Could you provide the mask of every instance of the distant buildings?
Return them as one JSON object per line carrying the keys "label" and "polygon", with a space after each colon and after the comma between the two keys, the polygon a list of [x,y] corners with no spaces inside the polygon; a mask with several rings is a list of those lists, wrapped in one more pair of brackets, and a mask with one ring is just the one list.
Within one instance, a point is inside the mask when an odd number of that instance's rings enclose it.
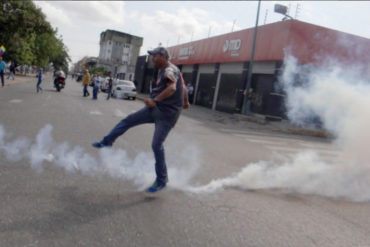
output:
{"label": "distant buildings", "polygon": [[143,38],[125,33],[112,30],[107,30],[101,33],[100,38],[100,49],[97,66],[102,67],[111,72],[112,72],[113,76],[121,79],[134,80],[135,68],[140,49],[143,43]]}

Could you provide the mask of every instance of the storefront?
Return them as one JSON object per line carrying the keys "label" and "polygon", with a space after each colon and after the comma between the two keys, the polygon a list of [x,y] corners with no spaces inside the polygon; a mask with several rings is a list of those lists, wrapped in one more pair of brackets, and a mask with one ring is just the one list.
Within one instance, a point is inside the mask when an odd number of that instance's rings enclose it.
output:
{"label": "storefront", "polygon": [[[277,90],[278,78],[286,51],[297,58],[300,63],[304,64],[311,63],[321,67],[322,57],[329,57],[348,62],[359,61],[370,62],[370,54],[351,51],[348,47],[348,42],[367,51],[370,47],[370,40],[356,36],[295,20],[287,20],[257,27],[258,31],[252,74],[251,89],[251,112],[276,117],[284,117],[284,93]],[[241,113],[246,92],[249,65],[251,53],[254,28],[239,31],[179,45],[167,48],[171,55],[171,62],[177,65],[181,69],[185,81],[192,83],[195,89],[195,96],[192,103],[214,110],[232,113]],[[145,71],[136,71],[147,75],[139,77],[153,76],[154,70],[147,65]],[[146,92],[148,79],[141,79],[139,91]]]}

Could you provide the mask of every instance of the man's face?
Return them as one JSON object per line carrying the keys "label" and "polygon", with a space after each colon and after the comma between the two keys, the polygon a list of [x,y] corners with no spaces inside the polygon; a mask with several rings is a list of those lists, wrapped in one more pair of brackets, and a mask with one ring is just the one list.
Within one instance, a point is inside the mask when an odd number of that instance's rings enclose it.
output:
{"label": "man's face", "polygon": [[160,68],[164,65],[166,61],[166,57],[160,54],[155,54],[153,55],[152,56],[152,60],[154,64],[154,65],[156,68]]}

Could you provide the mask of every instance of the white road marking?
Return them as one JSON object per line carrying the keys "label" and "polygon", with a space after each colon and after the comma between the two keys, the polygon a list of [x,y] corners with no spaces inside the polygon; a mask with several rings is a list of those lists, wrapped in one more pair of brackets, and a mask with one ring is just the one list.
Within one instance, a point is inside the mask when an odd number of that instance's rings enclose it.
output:
{"label": "white road marking", "polygon": [[123,118],[123,117],[127,115],[127,114],[118,109],[115,109],[114,114],[115,117]]}
{"label": "white road marking", "polygon": [[24,101],[20,99],[19,99],[13,99],[8,102],[13,103],[20,103]]}
{"label": "white road marking", "polygon": [[93,115],[101,115],[103,114],[99,111],[90,111],[90,114]]}

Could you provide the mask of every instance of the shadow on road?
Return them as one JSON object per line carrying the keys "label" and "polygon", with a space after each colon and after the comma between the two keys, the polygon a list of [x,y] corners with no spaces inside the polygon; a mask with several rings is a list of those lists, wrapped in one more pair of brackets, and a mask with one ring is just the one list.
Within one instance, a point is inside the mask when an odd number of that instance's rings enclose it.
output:
{"label": "shadow on road", "polygon": [[142,192],[132,193],[118,196],[113,194],[82,194],[77,192],[77,187],[66,187],[60,190],[58,201],[62,209],[58,211],[48,213],[43,217],[36,219],[28,219],[17,221],[7,224],[0,224],[0,231],[2,233],[11,231],[18,232],[26,231],[35,235],[47,238],[65,232],[72,231],[77,226],[87,224],[96,220],[113,214],[117,211],[125,210],[145,204],[157,201],[158,198],[145,196]]}

